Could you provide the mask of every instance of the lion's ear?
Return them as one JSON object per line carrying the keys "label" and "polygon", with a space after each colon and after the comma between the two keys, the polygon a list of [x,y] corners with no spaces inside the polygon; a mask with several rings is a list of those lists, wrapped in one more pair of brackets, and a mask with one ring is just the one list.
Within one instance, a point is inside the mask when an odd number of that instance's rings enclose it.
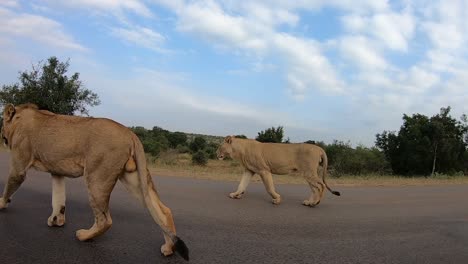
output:
{"label": "lion's ear", "polygon": [[4,109],[3,115],[3,119],[7,121],[11,121],[16,112],[15,108],[13,104],[7,104]]}
{"label": "lion's ear", "polygon": [[229,144],[233,143],[232,142],[232,136],[228,136],[226,137],[225,137],[224,141]]}

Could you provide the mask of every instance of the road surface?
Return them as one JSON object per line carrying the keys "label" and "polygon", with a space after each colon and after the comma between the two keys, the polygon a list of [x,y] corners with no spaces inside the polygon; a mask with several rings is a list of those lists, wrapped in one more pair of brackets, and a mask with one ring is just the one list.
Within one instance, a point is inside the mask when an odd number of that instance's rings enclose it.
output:
{"label": "road surface", "polygon": [[[191,263],[368,263],[468,263],[468,185],[408,187],[334,187],[342,193],[341,198],[328,194],[317,208],[304,207],[300,204],[310,193],[305,185],[280,185],[276,187],[284,200],[280,206],[272,205],[261,183],[252,183],[243,200],[228,199],[227,194],[236,188],[237,182],[219,182],[155,176],[154,180],[163,200],[173,211],[178,234],[184,239],[191,252]],[[183,259],[177,256],[167,258],[161,257],[159,249],[164,240],[161,232],[144,208],[127,193],[121,184],[117,185],[111,199],[112,228],[102,236],[90,242],[79,242],[74,236],[76,229],[91,227],[93,220],[82,178],[67,180],[67,224],[61,228],[49,228],[46,223],[51,211],[51,181],[47,174],[30,171],[27,180],[13,198],[9,208],[0,212],[0,263],[10,264],[21,263],[185,263]],[[3,189],[8,170],[8,154],[3,152],[0,156],[0,188]]]}

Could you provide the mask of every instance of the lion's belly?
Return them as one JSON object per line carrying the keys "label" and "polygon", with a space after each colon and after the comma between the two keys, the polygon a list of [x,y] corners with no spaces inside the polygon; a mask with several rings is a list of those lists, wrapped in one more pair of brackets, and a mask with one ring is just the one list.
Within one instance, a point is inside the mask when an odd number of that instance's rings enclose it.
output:
{"label": "lion's belly", "polygon": [[53,163],[43,162],[39,160],[35,160],[32,165],[33,168],[40,171],[48,172],[55,175],[70,177],[79,177],[83,175],[84,170],[82,164],[73,160],[69,159],[65,159]]}
{"label": "lion's belly", "polygon": [[283,175],[288,174],[289,174],[292,172],[298,171],[294,163],[290,162],[276,162],[278,163],[270,164],[270,169],[273,174]]}
{"label": "lion's belly", "polygon": [[274,168],[270,171],[274,174],[281,175],[289,174],[293,172],[296,172],[297,170],[297,169],[289,167],[281,167],[279,168]]}

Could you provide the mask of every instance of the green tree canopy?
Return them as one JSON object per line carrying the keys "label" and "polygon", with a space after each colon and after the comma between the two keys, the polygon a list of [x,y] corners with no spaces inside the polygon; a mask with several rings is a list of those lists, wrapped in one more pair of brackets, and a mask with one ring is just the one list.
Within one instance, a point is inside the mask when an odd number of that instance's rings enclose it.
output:
{"label": "green tree canopy", "polygon": [[11,103],[15,105],[26,103],[34,103],[41,109],[48,110],[55,113],[70,115],[77,113],[88,114],[88,106],[95,106],[101,104],[98,95],[90,90],[84,88],[83,84],[79,79],[79,73],[75,73],[71,76],[67,75],[69,65],[69,59],[65,62],[61,62],[55,57],[50,57],[46,63],[39,62],[37,65],[33,65],[32,70],[19,73],[19,83],[8,85],[3,85],[0,91],[0,104],[2,107],[6,104]]}
{"label": "green tree canopy", "polygon": [[443,173],[451,173],[466,170],[465,160],[467,151],[467,147],[466,136],[468,129],[467,125],[457,120],[450,116],[450,107],[445,108],[441,108],[440,113],[431,117],[419,114],[415,114],[411,116],[403,115],[403,124],[398,133],[385,131],[381,134],[376,134],[376,146],[382,150],[390,163],[394,173],[405,175],[430,175],[436,172]]}
{"label": "green tree canopy", "polygon": [[278,126],[277,128],[273,127],[267,129],[258,133],[258,135],[256,138],[257,141],[264,142],[279,143],[283,142],[284,132],[284,130],[282,126]]}
{"label": "green tree canopy", "polygon": [[183,146],[187,145],[187,136],[185,133],[179,132],[171,132],[167,135],[167,139],[169,140],[170,145],[172,148],[176,148],[179,145]]}
{"label": "green tree canopy", "polygon": [[207,143],[205,139],[206,138],[204,138],[200,136],[196,136],[192,142],[190,144],[190,146],[189,146],[193,154],[194,153],[195,153],[202,150],[206,148]]}

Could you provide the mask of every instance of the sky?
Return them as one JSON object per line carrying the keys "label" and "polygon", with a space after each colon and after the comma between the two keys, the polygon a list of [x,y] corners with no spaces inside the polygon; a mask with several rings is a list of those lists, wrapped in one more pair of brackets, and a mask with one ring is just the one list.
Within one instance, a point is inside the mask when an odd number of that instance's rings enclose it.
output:
{"label": "sky", "polygon": [[272,126],[284,126],[286,136],[294,143],[311,139],[331,143],[334,139],[373,147],[376,134],[385,130],[396,131],[401,127],[403,114],[421,113],[430,116],[437,114],[441,107],[451,106],[453,118],[468,112],[468,22],[468,1],[403,0],[399,1],[367,0],[268,0],[67,0],[0,0],[0,85],[17,83],[18,73],[51,56],[70,61],[70,74],[78,71],[85,87],[97,93],[102,103],[90,111],[91,116],[111,118],[127,126],[162,127],[169,130],[217,135],[245,134],[252,139],[259,131]]}

